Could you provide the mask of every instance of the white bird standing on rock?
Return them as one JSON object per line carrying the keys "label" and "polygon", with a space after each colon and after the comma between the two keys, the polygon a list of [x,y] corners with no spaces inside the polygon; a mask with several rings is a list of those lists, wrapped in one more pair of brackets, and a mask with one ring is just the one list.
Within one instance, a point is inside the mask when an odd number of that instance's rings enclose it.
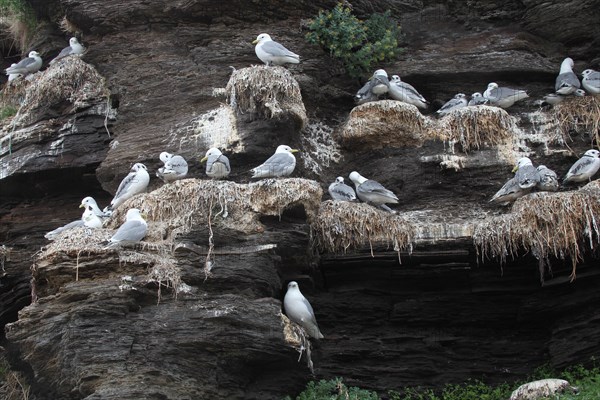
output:
{"label": "white bird standing on rock", "polygon": [[149,183],[150,178],[145,165],[141,163],[135,163],[132,167],[128,175],[122,180],[112,201],[109,207],[110,210],[115,210],[128,199],[146,190]]}
{"label": "white bird standing on rock", "polygon": [[120,243],[133,243],[141,241],[146,236],[147,230],[147,223],[141,214],[139,209],[128,209],[126,216],[126,221],[119,227],[117,231],[109,240],[110,244],[113,245]]}
{"label": "white bird standing on rock", "polygon": [[595,95],[600,94],[600,72],[596,71],[592,69],[587,69],[582,72],[583,78],[581,82],[585,90],[586,90],[590,93]]}
{"label": "white bird standing on rock", "polygon": [[489,103],[489,100],[484,97],[483,96],[480,92],[476,92],[472,94],[471,98],[468,103],[468,106],[471,106],[484,105]]}
{"label": "white bird standing on rock", "polygon": [[38,72],[42,65],[42,59],[37,51],[31,51],[28,56],[15,65],[14,64],[10,67],[5,70],[7,75],[20,75],[24,76]]}
{"label": "white bird standing on rock", "polygon": [[483,95],[489,101],[490,105],[491,105],[503,108],[507,108],[511,106],[516,102],[524,99],[529,97],[526,91],[504,87],[499,87],[496,82],[489,83],[487,88]]}
{"label": "white bird standing on rock", "polygon": [[540,181],[540,176],[538,171],[533,165],[531,160],[527,157],[521,157],[518,161],[512,172],[515,172],[515,178],[519,185],[523,189],[529,189],[535,187]]}
{"label": "white bird standing on rock", "polygon": [[388,92],[390,87],[390,83],[388,77],[388,75],[386,71],[382,69],[379,69],[374,72],[372,76],[366,84],[356,93],[355,98],[356,103],[360,105],[367,102],[378,100],[379,96]]}
{"label": "white bird standing on rock", "polygon": [[167,183],[182,179],[186,177],[188,170],[188,165],[186,161],[182,156],[178,155],[171,154],[167,152],[162,152],[159,157],[164,164],[164,166],[158,169],[155,175],[160,178],[163,182]]}
{"label": "white bird standing on rock", "polygon": [[72,37],[69,41],[69,46],[62,49],[60,53],[52,60],[48,63],[51,65],[59,60],[71,55],[81,55],[87,50],[84,46],[79,43],[76,37]]}
{"label": "white bird standing on rock", "polygon": [[286,145],[281,145],[277,147],[274,155],[273,155],[262,164],[252,169],[251,172],[253,173],[252,178],[265,178],[282,177],[291,175],[295,168],[296,162],[296,157],[292,154],[300,150],[293,149]]}
{"label": "white bird standing on rock", "polygon": [[600,151],[593,149],[591,149],[586,151],[580,159],[574,163],[563,180],[564,183],[569,182],[581,182],[590,181],[592,176],[600,169]]}
{"label": "white bird standing on rock", "polygon": [[268,66],[273,65],[282,65],[287,63],[298,64],[300,61],[300,56],[297,54],[290,51],[278,42],[272,40],[269,34],[265,33],[260,33],[252,43],[257,45],[255,47],[255,52],[258,58]]}
{"label": "white bird standing on rock", "polygon": [[229,160],[218,148],[212,148],[207,151],[205,156],[199,161],[202,163],[207,162],[206,167],[206,175],[214,179],[220,179],[228,177],[231,171]]}
{"label": "white bird standing on rock", "polygon": [[318,339],[323,339],[324,337],[318,327],[315,315],[312,307],[306,298],[301,293],[296,281],[289,282],[287,291],[284,298],[284,309],[288,318],[305,329],[309,336]]}
{"label": "white bird standing on rock", "polygon": [[468,102],[465,94],[459,93],[454,96],[454,98],[445,103],[440,109],[435,112],[439,115],[445,115],[451,112],[467,106]]}
{"label": "white bird standing on rock", "polygon": [[574,61],[570,58],[565,58],[562,63],[559,74],[556,79],[555,84],[555,93],[562,95],[568,95],[572,94],[581,87],[580,81],[575,74],[572,69],[574,66]]}
{"label": "white bird standing on rock", "polygon": [[391,81],[389,85],[389,93],[392,98],[396,100],[404,102],[415,106],[422,109],[427,109],[428,101],[411,85],[405,82],[402,82],[400,77],[397,75],[393,75]]}
{"label": "white bird standing on rock", "polygon": [[329,185],[328,190],[330,195],[333,200],[347,201],[351,202],[357,199],[355,191],[349,186],[344,183],[344,177],[337,177],[335,181]]}
{"label": "white bird standing on rock", "polygon": [[389,212],[393,212],[393,210],[386,206],[386,203],[397,204],[399,200],[395,194],[376,181],[368,179],[362,176],[358,172],[354,171],[350,173],[349,177],[355,185],[358,198],[364,202],[368,203]]}

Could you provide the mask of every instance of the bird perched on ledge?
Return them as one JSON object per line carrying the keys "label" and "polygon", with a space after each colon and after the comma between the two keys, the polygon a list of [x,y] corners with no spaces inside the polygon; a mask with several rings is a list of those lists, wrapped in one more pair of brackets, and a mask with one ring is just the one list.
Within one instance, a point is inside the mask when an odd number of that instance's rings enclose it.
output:
{"label": "bird perched on ledge", "polygon": [[300,56],[297,54],[290,51],[278,42],[272,40],[269,34],[265,33],[260,33],[252,43],[257,45],[255,47],[255,52],[258,58],[268,66],[273,65],[282,65],[288,63],[296,64],[300,62]]}
{"label": "bird perched on ledge", "polygon": [[302,294],[296,281],[292,281],[288,283],[288,288],[284,300],[284,309],[286,314],[290,320],[303,327],[310,336],[316,339],[323,339],[324,337],[318,327],[315,315],[312,307],[306,298]]}
{"label": "bird perched on ledge", "polygon": [[296,162],[296,157],[292,154],[300,150],[293,149],[286,145],[278,146],[274,155],[273,155],[262,164],[252,169],[251,172],[253,173],[252,178],[265,178],[282,177],[291,175],[295,168]]}

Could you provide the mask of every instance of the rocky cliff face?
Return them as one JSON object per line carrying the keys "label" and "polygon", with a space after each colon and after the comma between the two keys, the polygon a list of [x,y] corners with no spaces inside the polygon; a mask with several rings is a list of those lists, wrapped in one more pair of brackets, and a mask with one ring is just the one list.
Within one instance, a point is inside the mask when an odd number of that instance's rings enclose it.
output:
{"label": "rocky cliff face", "polygon": [[[352,1],[358,16],[390,9],[404,30],[405,55],[384,67],[415,86],[433,104],[424,116],[392,101],[353,108],[352,96],[361,83],[348,78],[335,60],[303,39],[306,19],[336,2],[93,1],[31,1],[45,29],[31,43],[49,61],[72,35],[78,35],[90,50],[84,57],[45,68],[32,82],[4,88],[3,97],[19,104],[19,114],[2,124],[0,155],[0,256],[3,261],[0,322],[7,325],[5,347],[13,367],[25,373],[35,399],[240,398],[277,398],[299,391],[312,376],[304,360],[297,363],[299,342],[280,313],[285,283],[295,279],[312,304],[325,339],[312,347],[315,378],[342,376],[350,383],[382,391],[412,385],[435,387],[473,377],[495,382],[521,377],[545,361],[557,367],[587,360],[600,352],[596,330],[599,274],[593,254],[598,242],[597,225],[578,224],[572,236],[561,233],[569,206],[531,224],[547,233],[542,239],[508,228],[495,237],[489,226],[505,227],[518,220],[515,209],[490,206],[487,201],[510,176],[511,164],[522,154],[563,174],[598,135],[599,102],[593,98],[575,99],[562,108],[541,110],[533,101],[552,90],[562,58],[574,57],[577,71],[599,67],[599,16],[593,1],[577,0],[555,4],[539,1]],[[123,207],[138,206],[149,214],[150,232],[144,247],[105,251],[100,244],[123,219],[121,209],[100,232],[77,230],[49,245],[42,234],[79,217],[78,203],[89,194],[105,206],[133,162],[144,162],[152,172],[159,167],[158,153],[165,150],[183,155],[190,163],[190,179],[166,186],[152,178],[148,194],[133,199]],[[431,112],[457,92],[483,91],[489,81],[529,90],[531,98],[508,110],[477,113],[438,121]],[[334,178],[356,169],[399,194],[398,216],[373,210],[369,206],[332,204],[323,193]],[[280,142],[302,149],[293,179],[250,183],[247,171],[268,157]],[[245,68],[258,63],[250,42],[264,31],[302,56],[302,63],[287,69]],[[231,184],[206,181],[198,159],[211,146],[219,146],[232,162]],[[259,74],[272,74],[298,88],[269,100],[236,84],[255,77],[254,87],[269,85]],[[577,199],[598,198],[596,183],[576,193]],[[509,258],[505,264],[482,256],[483,248]],[[541,196],[527,208],[548,207],[550,198]],[[581,215],[598,217],[593,199]],[[576,259],[577,279],[571,283],[572,257]],[[541,241],[555,246],[542,254]]]}

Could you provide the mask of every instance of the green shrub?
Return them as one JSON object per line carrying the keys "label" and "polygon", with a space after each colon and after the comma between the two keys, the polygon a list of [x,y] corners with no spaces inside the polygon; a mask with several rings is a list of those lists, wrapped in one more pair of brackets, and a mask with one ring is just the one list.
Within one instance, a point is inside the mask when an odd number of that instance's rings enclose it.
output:
{"label": "green shrub", "polygon": [[390,400],[504,400],[508,398],[512,391],[508,384],[503,384],[495,387],[489,386],[478,380],[470,380],[463,384],[450,384],[446,385],[440,394],[436,395],[434,391],[430,389],[426,390],[420,390],[412,388],[406,390],[403,395],[394,391],[389,391]]}
{"label": "green shrub", "polygon": [[[343,383],[341,378],[337,378],[330,380],[322,380],[317,383],[313,381],[308,383],[306,389],[295,398],[295,400],[380,400],[380,397],[374,392],[354,387],[348,387]],[[292,400],[289,396],[284,400]]]}
{"label": "green shrub", "polygon": [[6,105],[8,106],[1,107],[0,110],[0,121],[15,115],[17,111],[17,109],[15,107]]}
{"label": "green shrub", "polygon": [[334,9],[330,11],[321,10],[315,18],[310,20],[308,26],[311,32],[307,33],[306,38],[311,43],[320,45],[329,52],[331,56],[340,60],[351,77],[358,77],[371,70],[374,64],[383,62],[394,58],[403,51],[398,46],[398,39],[400,35],[400,29],[396,22],[391,18],[389,10],[383,14],[373,13],[367,21],[361,21],[352,14],[350,9],[339,2]]}
{"label": "green shrub", "polygon": [[0,19],[9,26],[9,32],[15,42],[22,51],[27,50],[30,38],[37,27],[37,20],[35,12],[28,2],[22,0],[0,0]]}

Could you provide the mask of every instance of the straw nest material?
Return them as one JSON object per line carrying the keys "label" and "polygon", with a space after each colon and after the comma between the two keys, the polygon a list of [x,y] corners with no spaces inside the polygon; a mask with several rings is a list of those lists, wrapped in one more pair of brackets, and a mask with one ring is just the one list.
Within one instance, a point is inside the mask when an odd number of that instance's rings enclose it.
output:
{"label": "straw nest material", "polygon": [[31,83],[21,79],[14,81],[7,85],[3,92],[2,103],[20,108],[13,121],[13,125],[26,125],[36,121],[47,108],[67,103],[72,106],[72,111],[88,107],[99,102],[99,100],[105,101],[109,94],[105,80],[94,68],[77,57],[67,57],[46,70],[32,75]]}
{"label": "straw nest material", "polygon": [[312,373],[314,373],[314,365],[311,356],[312,346],[308,336],[302,327],[291,321],[288,317],[281,313],[280,316],[282,321],[284,338],[286,343],[296,349],[300,353],[299,362],[303,352],[306,353],[307,366]]}
{"label": "straw nest material", "polygon": [[382,148],[388,146],[401,147],[419,147],[427,140],[431,122],[421,114],[415,106],[393,100],[382,100],[384,101],[371,102],[360,105],[352,109],[346,122],[339,130],[337,135],[342,145],[348,148],[357,147]]}
{"label": "straw nest material", "polygon": [[441,139],[447,141],[460,144],[463,152],[467,152],[474,149],[477,150],[484,146],[495,146],[501,144],[509,144],[515,136],[516,126],[515,119],[509,115],[506,111],[500,108],[482,105],[473,107],[465,107],[454,111],[439,120],[435,135]]}
{"label": "straw nest material", "polygon": [[226,88],[228,103],[240,114],[252,113],[266,119],[281,119],[290,118],[297,121],[302,129],[307,123],[306,111],[302,99],[299,85],[288,70],[282,67],[254,66],[233,71]]}
{"label": "straw nest material", "polygon": [[379,210],[372,206],[362,203],[354,203],[328,200],[322,203],[317,216],[311,224],[311,235],[314,247],[319,251],[331,253],[339,253],[359,249],[368,245],[372,251],[374,245],[393,246],[393,249],[399,252],[403,250],[411,251],[415,235],[415,225],[403,217]]}
{"label": "straw nest material", "polygon": [[525,196],[516,200],[510,213],[489,219],[475,227],[473,238],[480,258],[499,258],[503,264],[509,255],[514,256],[521,250],[532,253],[540,261],[541,279],[550,256],[560,259],[570,258],[573,266],[572,278],[575,277],[576,263],[581,260],[586,248],[593,250],[600,241],[600,181],[593,181],[580,190],[559,193],[541,192]]}
{"label": "straw nest material", "polygon": [[585,96],[583,97],[571,96],[553,107],[553,111],[554,117],[558,123],[558,130],[563,138],[570,138],[571,132],[582,132],[589,133],[592,138],[596,143],[600,143],[600,96]]}

